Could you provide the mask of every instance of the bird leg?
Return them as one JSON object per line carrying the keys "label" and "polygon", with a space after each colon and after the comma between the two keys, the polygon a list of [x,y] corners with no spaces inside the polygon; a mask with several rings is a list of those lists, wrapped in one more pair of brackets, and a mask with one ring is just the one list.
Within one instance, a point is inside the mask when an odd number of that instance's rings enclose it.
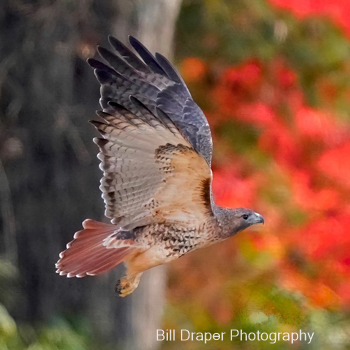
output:
{"label": "bird leg", "polygon": [[143,272],[129,276],[127,275],[118,280],[115,286],[115,291],[120,297],[124,297],[130,294],[138,287],[142,273]]}
{"label": "bird leg", "polygon": [[116,282],[115,291],[118,295],[122,297],[126,296],[130,294],[137,288],[140,281],[140,278],[143,272],[151,268],[159,265],[165,262],[163,255],[160,258],[156,255],[159,249],[157,246],[153,246],[153,247],[144,251],[136,251],[134,255],[131,255],[128,259],[124,261],[127,271],[126,275]]}

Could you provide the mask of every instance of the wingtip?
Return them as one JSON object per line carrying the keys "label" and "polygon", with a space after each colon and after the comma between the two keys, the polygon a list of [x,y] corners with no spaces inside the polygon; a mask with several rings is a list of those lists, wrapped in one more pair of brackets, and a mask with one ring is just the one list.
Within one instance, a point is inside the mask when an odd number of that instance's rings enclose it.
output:
{"label": "wingtip", "polygon": [[111,114],[107,112],[100,110],[96,110],[96,112],[95,112],[98,117],[104,120],[106,120],[106,118],[111,116]]}
{"label": "wingtip", "polygon": [[106,124],[99,121],[93,120],[89,120],[88,122],[92,125],[97,129],[98,129],[100,125],[104,124]]}
{"label": "wingtip", "polygon": [[107,104],[114,109],[121,110],[128,112],[130,112],[127,108],[120,104],[114,101],[108,101]]}
{"label": "wingtip", "polygon": [[[93,58],[89,58],[88,57],[87,62],[94,70],[95,72],[95,76],[96,74],[100,74],[100,72],[104,72],[107,70],[111,70],[110,67],[109,67],[100,61]],[[101,56],[102,58],[102,55]]]}
{"label": "wingtip", "polygon": [[141,46],[142,48],[146,49],[144,45],[137,39],[134,36],[130,35],[129,35],[128,39],[131,46],[134,47],[135,50],[137,50],[137,46]]}
{"label": "wingtip", "polygon": [[128,50],[126,46],[119,40],[115,37],[111,35],[108,36],[108,41],[111,46],[118,52],[121,50]]}
{"label": "wingtip", "polygon": [[130,95],[129,98],[130,101],[134,103],[134,101],[138,101],[136,103],[140,101],[135,97],[136,96]]}
{"label": "wingtip", "polygon": [[165,57],[158,52],[155,52],[155,56],[156,60],[160,55],[160,57],[165,58]]}
{"label": "wingtip", "polygon": [[100,45],[97,45],[96,50],[97,48],[97,52],[101,55],[101,50],[105,49]]}
{"label": "wingtip", "polygon": [[106,56],[113,56],[111,55],[115,56],[112,52],[104,47],[101,46],[97,46],[97,50],[100,56],[107,61]]}
{"label": "wingtip", "polygon": [[93,62],[96,61],[95,59],[91,58],[87,58],[86,61],[93,69],[94,67],[93,66]]}
{"label": "wingtip", "polygon": [[155,55],[156,60],[161,64],[164,63],[170,67],[174,70],[175,70],[175,69],[168,59],[165,56],[158,52],[156,52]]}
{"label": "wingtip", "polygon": [[108,35],[108,39],[109,43],[113,46],[113,42],[117,43],[118,44],[122,43],[119,41],[121,40],[119,40],[115,37],[112,35]]}

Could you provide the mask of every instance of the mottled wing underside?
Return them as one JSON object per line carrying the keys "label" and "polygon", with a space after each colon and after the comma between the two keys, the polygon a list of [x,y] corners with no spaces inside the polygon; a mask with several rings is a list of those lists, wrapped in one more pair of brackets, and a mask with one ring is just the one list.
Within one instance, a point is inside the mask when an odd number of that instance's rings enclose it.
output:
{"label": "mottled wing underside", "polygon": [[98,112],[105,122],[91,121],[104,137],[93,139],[100,149],[98,157],[101,161],[100,167],[104,173],[100,186],[106,206],[106,216],[112,218],[112,222],[127,228],[131,228],[157,222],[204,222],[211,212],[210,199],[211,177],[211,171],[204,158],[195,151],[190,143],[186,141],[169,117],[160,110],[155,115],[139,101],[131,96],[130,101],[133,105],[134,113],[115,103],[109,103],[110,113]]}
{"label": "mottled wing underside", "polygon": [[90,58],[88,63],[95,69],[95,73],[101,85],[101,96],[100,103],[103,109],[99,114],[105,122],[93,122],[104,138],[94,140],[100,148],[99,157],[102,161],[100,166],[104,173],[100,186],[106,206],[106,216],[112,218],[112,222],[129,228],[156,222],[205,220],[207,215],[211,210],[211,172],[210,167],[212,151],[212,142],[209,125],[203,113],[193,100],[185,84],[176,69],[160,54],[153,55],[137,40],[130,36],[130,43],[141,58],[136,55],[115,38],[109,37],[110,42],[116,53],[103,48],[98,48],[99,53],[108,65]]}
{"label": "mottled wing underside", "polygon": [[98,49],[101,56],[107,62],[108,66],[91,58],[88,63],[95,69],[95,73],[101,85],[101,97],[100,102],[104,112],[113,112],[108,102],[114,101],[138,115],[138,110],[130,100],[129,96],[134,96],[146,106],[152,113],[156,114],[158,108],[165,112],[183,136],[197,152],[201,154],[208,164],[211,165],[212,149],[212,140],[209,125],[205,116],[201,110],[194,102],[185,84],[176,69],[161,55],[157,53],[155,57],[138,41],[130,36],[130,43],[140,56],[142,60],[115,38],[109,37],[110,42],[117,54],[103,48]]}

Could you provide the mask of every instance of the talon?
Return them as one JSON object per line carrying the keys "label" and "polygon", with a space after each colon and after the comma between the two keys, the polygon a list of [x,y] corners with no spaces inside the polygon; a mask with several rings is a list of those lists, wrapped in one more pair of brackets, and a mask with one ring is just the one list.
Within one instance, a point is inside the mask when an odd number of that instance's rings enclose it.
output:
{"label": "talon", "polygon": [[119,295],[120,295],[122,290],[121,283],[121,282],[122,281],[118,280],[115,285],[115,293]]}
{"label": "talon", "polygon": [[117,281],[115,287],[115,291],[120,297],[124,297],[132,293],[137,287],[140,279],[141,273],[130,277],[125,276],[123,277]]}

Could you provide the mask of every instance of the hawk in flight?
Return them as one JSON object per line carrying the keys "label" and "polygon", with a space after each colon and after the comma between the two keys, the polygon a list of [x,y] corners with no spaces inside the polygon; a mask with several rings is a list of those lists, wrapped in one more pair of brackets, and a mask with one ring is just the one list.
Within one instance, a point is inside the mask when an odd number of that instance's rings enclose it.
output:
{"label": "hawk in flight", "polygon": [[91,121],[102,136],[94,139],[100,151],[98,156],[103,174],[100,187],[106,208],[105,215],[111,219],[111,225],[89,219],[83,221],[83,230],[77,232],[65,251],[61,252],[56,266],[58,274],[70,277],[82,277],[104,273],[124,261],[127,268],[126,275],[116,283],[116,292],[123,297],[133,292],[138,286],[142,273],[146,270],[178,258],[196,249],[222,241],[253,224],[264,223],[263,217],[251,210],[239,208],[234,209],[218,207],[213,200],[211,184],[212,180],[211,164],[212,152],[212,141],[209,124],[204,114],[194,101],[181,76],[165,57],[157,53],[153,56],[138,40],[130,36],[130,43],[139,57],[114,37],[108,38],[115,52],[99,47],[98,52],[107,64],[93,59],[88,60],[101,86],[101,111],[96,112],[102,121]]}

